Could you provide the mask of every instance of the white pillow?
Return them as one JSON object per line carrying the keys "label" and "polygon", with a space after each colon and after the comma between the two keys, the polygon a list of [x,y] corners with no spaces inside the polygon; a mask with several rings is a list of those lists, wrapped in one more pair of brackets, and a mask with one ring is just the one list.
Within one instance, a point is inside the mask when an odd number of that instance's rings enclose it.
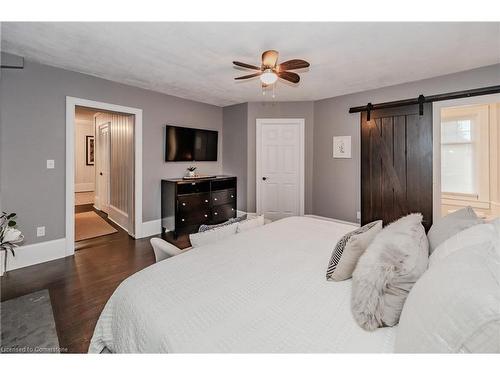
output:
{"label": "white pillow", "polygon": [[428,242],[422,222],[422,214],[410,214],[389,225],[380,231],[360,258],[353,273],[351,304],[352,313],[356,321],[363,329],[371,331],[383,326],[393,326],[397,324],[406,299],[412,287],[427,268],[428,262]]}
{"label": "white pillow", "polygon": [[191,234],[189,236],[190,241],[193,248],[202,246],[210,244],[219,241],[236,233],[239,223],[234,223],[232,224],[223,226],[211,229],[203,232]]}
{"label": "white pillow", "polygon": [[469,206],[456,211],[436,220],[429,230],[427,235],[429,241],[430,253],[433,253],[436,248],[442,243],[457,233],[475,225],[482,223],[482,219],[478,218],[472,207]]}
{"label": "white pillow", "polygon": [[470,247],[475,245],[486,244],[492,241],[494,237],[498,235],[500,228],[500,219],[497,219],[492,222],[485,224],[478,224],[458,233],[446,240],[436,248],[429,258],[429,268],[440,262],[453,253],[466,247]]}
{"label": "white pillow", "polygon": [[254,217],[238,222],[237,234],[238,233],[242,232],[259,227],[264,225],[264,217],[265,216],[262,215]]}
{"label": "white pillow", "polygon": [[402,312],[396,338],[395,351],[402,353],[459,353],[470,352],[475,353],[500,352],[500,249],[498,234],[493,240],[486,244],[477,244],[463,248],[449,255],[446,260],[437,263],[427,270],[411,290]]}

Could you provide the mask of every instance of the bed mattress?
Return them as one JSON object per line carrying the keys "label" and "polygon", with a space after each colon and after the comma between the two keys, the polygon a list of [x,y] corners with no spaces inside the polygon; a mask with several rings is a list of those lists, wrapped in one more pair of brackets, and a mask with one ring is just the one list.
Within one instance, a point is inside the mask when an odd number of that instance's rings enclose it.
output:
{"label": "bed mattress", "polygon": [[326,281],[325,273],[332,250],[342,235],[356,228],[352,225],[308,217],[291,217],[251,230],[237,234],[217,243],[197,248],[155,264],[131,276],[120,285],[107,303],[98,321],[89,349],[90,353],[99,353],[105,349],[117,353],[254,353],[393,352],[396,328],[380,328],[373,332],[364,331],[355,322],[350,312],[351,281],[336,282]]}

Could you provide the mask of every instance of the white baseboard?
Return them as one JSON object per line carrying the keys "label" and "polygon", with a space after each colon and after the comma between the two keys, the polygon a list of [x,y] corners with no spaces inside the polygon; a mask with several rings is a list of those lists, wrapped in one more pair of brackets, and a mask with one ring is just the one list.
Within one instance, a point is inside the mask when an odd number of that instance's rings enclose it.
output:
{"label": "white baseboard", "polygon": [[337,222],[342,224],[358,226],[359,228],[360,224],[358,223],[346,221],[341,220],[327,217],[316,215],[308,214],[303,216],[310,217],[322,220]]}
{"label": "white baseboard", "polygon": [[125,212],[110,204],[109,207],[108,214],[108,218],[127,232],[130,232],[127,228],[128,224],[128,214]]}
{"label": "white baseboard", "polygon": [[83,192],[94,191],[95,189],[95,184],[93,183],[76,183],[75,186],[75,192]]}
{"label": "white baseboard", "polygon": [[7,261],[7,271],[25,267],[40,263],[46,262],[52,260],[65,257],[67,255],[66,248],[66,238],[63,238],[55,240],[21,246],[15,249],[15,258],[9,253]]}
{"label": "white baseboard", "polygon": [[156,219],[158,220],[154,220],[142,223],[142,229],[141,238],[153,236],[161,233],[162,230],[161,225],[161,219]]}

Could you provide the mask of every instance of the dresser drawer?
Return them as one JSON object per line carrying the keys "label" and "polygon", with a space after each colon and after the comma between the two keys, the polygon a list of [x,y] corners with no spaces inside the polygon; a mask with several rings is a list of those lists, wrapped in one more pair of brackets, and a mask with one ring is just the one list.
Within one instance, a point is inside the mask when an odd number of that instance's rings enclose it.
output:
{"label": "dresser drawer", "polygon": [[198,194],[178,195],[177,202],[179,212],[182,213],[186,212],[190,212],[194,210],[201,210],[205,209],[208,210],[210,205],[210,195],[207,193],[202,193]]}
{"label": "dresser drawer", "polygon": [[203,193],[208,193],[210,190],[210,182],[208,181],[200,181],[196,182],[185,182],[178,184],[177,189],[177,194],[182,195],[182,194]]}
{"label": "dresser drawer", "polygon": [[176,228],[189,225],[199,224],[197,225],[205,224],[210,222],[210,209],[202,209],[186,212],[179,212],[176,218]]}
{"label": "dresser drawer", "polygon": [[212,208],[212,222],[215,223],[220,223],[226,221],[231,218],[236,217],[236,210],[234,206],[235,205],[228,204],[226,205],[216,206]]}
{"label": "dresser drawer", "polygon": [[235,200],[236,194],[234,189],[228,189],[226,190],[213,191],[212,194],[212,205],[217,205],[232,204]]}

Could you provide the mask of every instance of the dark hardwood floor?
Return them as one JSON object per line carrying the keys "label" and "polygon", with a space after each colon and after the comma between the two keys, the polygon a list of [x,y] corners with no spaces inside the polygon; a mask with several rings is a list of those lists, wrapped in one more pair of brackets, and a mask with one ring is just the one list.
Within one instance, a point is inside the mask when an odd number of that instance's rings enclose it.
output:
{"label": "dark hardwood floor", "polygon": [[[118,230],[117,233],[82,241],[76,243],[74,256],[64,258],[16,270],[10,271],[0,278],[1,288],[1,300],[3,301],[43,289],[49,290],[60,346],[70,353],[87,353],[90,340],[100,314],[110,296],[124,279],[154,263],[154,255],[148,238],[135,240],[122,229],[107,219],[106,215],[96,211]],[[182,248],[190,246],[188,236],[180,236],[175,242],[170,235],[164,235],[165,239]],[[76,212],[92,211],[92,205],[76,206]]]}

